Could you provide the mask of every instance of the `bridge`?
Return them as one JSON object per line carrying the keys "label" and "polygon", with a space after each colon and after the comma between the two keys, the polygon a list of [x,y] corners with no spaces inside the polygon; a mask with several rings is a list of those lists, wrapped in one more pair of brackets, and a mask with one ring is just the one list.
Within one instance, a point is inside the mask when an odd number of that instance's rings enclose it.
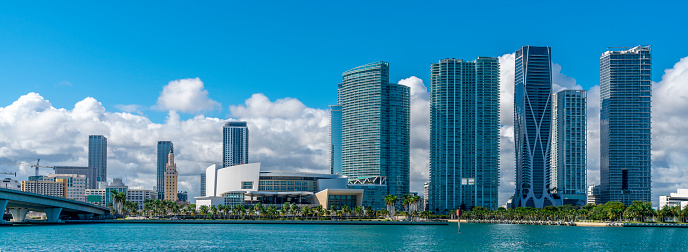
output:
{"label": "bridge", "polygon": [[[84,202],[32,193],[15,190],[0,188],[0,209],[4,210],[6,207],[11,213],[13,218],[12,222],[24,222],[28,211],[46,212],[47,222],[53,223],[57,223],[61,222],[61,217],[72,219],[96,219],[100,216],[109,214],[110,210],[108,208],[99,206]],[[0,223],[5,222],[1,218]]]}

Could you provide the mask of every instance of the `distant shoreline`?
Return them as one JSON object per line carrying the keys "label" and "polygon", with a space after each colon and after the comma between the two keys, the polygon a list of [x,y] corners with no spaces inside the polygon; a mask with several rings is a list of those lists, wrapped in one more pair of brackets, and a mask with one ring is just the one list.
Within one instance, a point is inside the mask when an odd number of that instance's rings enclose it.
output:
{"label": "distant shoreline", "polygon": [[[461,220],[460,223],[472,223],[495,224],[505,224],[528,225],[540,225],[563,226],[595,227],[661,227],[684,228],[688,228],[688,224],[660,223],[637,223],[615,222],[568,222],[546,221],[526,221],[504,220]],[[459,222],[456,220],[448,220],[448,222],[455,223]]]}

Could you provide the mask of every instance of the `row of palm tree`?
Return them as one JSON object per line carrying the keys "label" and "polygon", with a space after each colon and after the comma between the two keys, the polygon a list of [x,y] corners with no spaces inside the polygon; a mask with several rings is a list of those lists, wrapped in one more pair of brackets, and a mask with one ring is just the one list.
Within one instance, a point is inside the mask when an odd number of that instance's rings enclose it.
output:
{"label": "row of palm tree", "polygon": [[478,206],[473,207],[470,211],[465,211],[462,218],[468,219],[491,220],[516,220],[539,221],[587,221],[591,220],[598,221],[638,221],[642,222],[647,221],[657,221],[662,222],[669,221],[688,222],[688,207],[681,209],[680,206],[666,206],[660,210],[654,210],[651,206],[651,202],[634,201],[631,205],[626,206],[620,202],[611,201],[604,204],[597,205],[591,204],[584,206],[578,207],[567,205],[556,207],[552,206],[548,206],[542,209],[530,208],[505,209],[501,207],[496,210],[490,210],[486,208]]}
{"label": "row of palm tree", "polygon": [[[418,210],[419,207],[422,202],[420,196],[409,194],[407,195],[402,195],[402,205],[406,211],[402,215],[407,216],[409,220],[413,220],[415,216],[419,216],[426,219],[430,217],[430,212],[428,211],[421,216]],[[390,194],[386,195],[384,199],[386,204],[388,215],[389,218],[396,219],[397,214],[396,209],[396,204],[398,200],[397,196]]]}

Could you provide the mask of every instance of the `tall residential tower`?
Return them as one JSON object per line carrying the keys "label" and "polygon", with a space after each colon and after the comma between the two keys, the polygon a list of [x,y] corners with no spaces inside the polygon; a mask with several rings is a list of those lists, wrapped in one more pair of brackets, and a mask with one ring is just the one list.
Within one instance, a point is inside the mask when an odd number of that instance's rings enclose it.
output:
{"label": "tall residential tower", "polygon": [[158,141],[157,148],[157,187],[156,187],[158,195],[158,199],[162,199],[165,198],[165,174],[166,166],[168,163],[168,157],[170,152],[173,148],[173,143],[170,141]]}
{"label": "tall residential tower", "polygon": [[637,46],[632,48],[611,48],[600,57],[600,72],[601,106],[600,125],[601,129],[600,144],[600,175],[602,203],[610,201],[618,201],[629,206],[634,201],[651,201],[651,53],[651,46]]}
{"label": "tall residential tower", "polygon": [[530,207],[541,208],[551,205],[560,205],[559,200],[554,197],[550,191],[551,175],[550,159],[552,139],[552,101],[551,47],[525,46],[515,52],[514,133],[516,161],[516,190],[513,200],[513,207]]}
{"label": "tall residential tower", "polygon": [[587,92],[584,90],[564,90],[555,94],[553,98],[553,129],[551,169],[552,189],[562,200],[562,204],[583,206],[587,204],[586,197],[586,177],[587,173],[586,158],[586,146],[587,101]]}
{"label": "tall residential tower", "polygon": [[463,205],[467,207],[480,206],[496,210],[498,203],[499,169],[499,130],[500,126],[499,107],[499,64],[497,58],[481,57],[473,61],[464,61],[460,59],[444,59],[431,65],[430,141],[430,162],[429,207],[432,212],[444,214],[449,210],[458,209]]}
{"label": "tall residential tower", "polygon": [[410,87],[389,82],[389,62],[375,62],[354,68],[343,73],[343,82],[340,90],[342,111],[342,174],[347,176],[352,184],[358,184],[366,188],[366,197],[375,203],[374,209],[384,204],[384,200],[380,196],[391,194],[401,198],[402,195],[409,194],[410,189]]}
{"label": "tall residential tower", "polygon": [[235,121],[233,122],[227,122],[223,128],[223,167],[225,167],[248,163],[248,154],[249,140],[248,142],[249,133],[246,122]]}
{"label": "tall residential tower", "polygon": [[92,169],[95,174],[96,182],[107,182],[107,138],[101,135],[89,135],[89,146],[88,163],[88,167]]}

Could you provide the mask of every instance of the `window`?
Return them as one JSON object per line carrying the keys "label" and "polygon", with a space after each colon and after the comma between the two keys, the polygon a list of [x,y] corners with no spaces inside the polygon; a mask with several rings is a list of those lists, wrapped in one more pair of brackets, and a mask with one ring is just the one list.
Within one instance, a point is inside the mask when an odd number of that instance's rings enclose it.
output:
{"label": "window", "polygon": [[242,185],[241,189],[253,189],[253,182],[251,181],[243,181],[241,185]]}

